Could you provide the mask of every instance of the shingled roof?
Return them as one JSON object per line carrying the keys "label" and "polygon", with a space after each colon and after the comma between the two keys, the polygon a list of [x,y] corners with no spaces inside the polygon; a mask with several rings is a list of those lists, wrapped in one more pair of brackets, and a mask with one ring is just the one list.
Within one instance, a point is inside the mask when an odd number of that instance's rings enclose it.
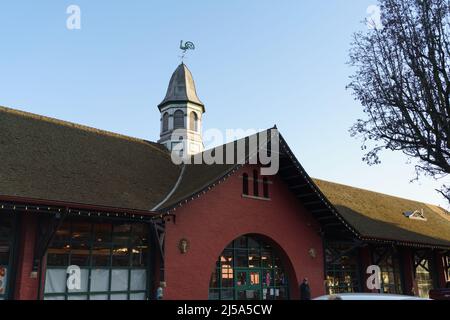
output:
{"label": "shingled roof", "polygon": [[201,106],[205,113],[205,108],[203,103],[199,99],[197,94],[194,80],[191,72],[184,63],[181,63],[174,72],[171,77],[165,98],[163,100],[158,106],[159,110],[168,104],[173,103],[189,102]]}
{"label": "shingled roof", "polygon": [[[424,203],[348,186],[316,179],[313,179],[315,183],[346,221],[352,225],[360,234],[363,239],[394,240],[400,242],[434,245],[438,245],[446,247],[450,247],[450,213],[439,207]],[[403,214],[408,211],[415,211],[417,210],[422,211],[427,221],[421,220],[410,219]]]}
{"label": "shingled roof", "polygon": [[[171,160],[169,152],[159,144],[11,109],[0,106],[0,196],[15,196],[23,198],[129,209],[166,212],[206,191],[235,172],[242,164],[220,165],[195,165],[175,166]],[[300,200],[317,218],[326,219],[335,228],[336,222],[349,229],[363,240],[389,241],[404,244],[426,245],[450,248],[450,216],[448,212],[436,206],[315,179],[309,177],[280,134],[283,173],[279,173]],[[422,210],[427,221],[408,219],[403,212]],[[247,150],[245,156],[246,161],[259,150]],[[335,215],[336,221],[330,220]],[[293,175],[299,178],[292,179]]]}
{"label": "shingled roof", "polygon": [[75,124],[2,107],[0,107],[0,195],[49,200],[110,207],[149,210],[160,201],[171,190],[179,175],[180,169],[171,162],[169,153],[161,145],[147,141],[124,136]]}
{"label": "shingled roof", "polygon": [[[162,211],[166,211],[184,201],[185,202],[194,196],[203,192],[219,181],[229,176],[246,162],[251,157],[255,155],[259,149],[257,145],[252,145],[248,143],[250,136],[242,139],[238,140],[204,151],[198,162],[194,161],[195,156],[191,156],[191,163],[183,165],[181,174],[177,184],[169,195],[160,205],[158,209]],[[205,163],[203,157],[204,153],[215,154],[220,147],[222,151],[222,164],[218,164],[210,165]],[[226,164],[226,159],[227,151],[233,149],[234,155],[235,163],[231,164]],[[237,145],[242,142],[245,143],[245,152],[238,154],[237,149]],[[256,139],[258,134],[251,136]]]}

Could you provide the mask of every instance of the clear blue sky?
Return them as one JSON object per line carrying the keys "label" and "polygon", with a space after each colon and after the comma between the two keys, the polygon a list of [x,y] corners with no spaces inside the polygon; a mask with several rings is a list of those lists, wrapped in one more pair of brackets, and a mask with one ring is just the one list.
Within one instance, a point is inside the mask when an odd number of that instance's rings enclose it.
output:
{"label": "clear blue sky", "polygon": [[[352,32],[362,28],[368,6],[376,4],[376,0],[319,0],[265,1],[261,0],[183,1],[158,1],[142,0],[124,1],[84,0],[32,1],[17,0],[0,2],[0,104],[19,109],[155,141],[159,134],[159,114],[156,106],[163,99],[170,76],[179,62],[179,43],[181,39],[194,41],[197,48],[185,61],[194,75],[199,96],[206,105],[207,112],[204,117],[204,129],[250,128],[261,129],[276,125],[311,176],[446,206],[446,202],[433,190],[441,185],[428,178],[412,183],[408,182],[414,177],[413,167],[402,154],[383,153],[381,165],[370,167],[361,161],[363,155],[359,141],[349,136],[348,129],[357,118],[362,116],[362,108],[345,88],[352,70],[346,64]],[[81,7],[81,30],[67,30],[66,25],[66,9],[71,3]]]}

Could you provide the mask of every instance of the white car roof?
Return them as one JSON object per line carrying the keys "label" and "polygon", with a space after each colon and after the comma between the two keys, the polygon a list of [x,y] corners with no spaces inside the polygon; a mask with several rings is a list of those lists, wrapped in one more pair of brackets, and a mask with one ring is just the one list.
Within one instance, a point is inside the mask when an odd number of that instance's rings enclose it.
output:
{"label": "white car roof", "polygon": [[312,300],[431,300],[427,299],[413,296],[393,294],[366,293],[341,293],[343,294],[338,294],[321,296],[316,298]]}

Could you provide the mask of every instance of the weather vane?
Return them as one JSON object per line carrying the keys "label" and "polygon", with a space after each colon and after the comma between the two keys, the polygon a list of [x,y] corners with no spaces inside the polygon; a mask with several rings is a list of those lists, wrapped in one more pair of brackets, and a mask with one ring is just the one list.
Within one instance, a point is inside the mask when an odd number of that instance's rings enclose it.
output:
{"label": "weather vane", "polygon": [[195,46],[193,42],[189,41],[186,41],[183,46],[183,40],[181,40],[180,43],[180,48],[182,51],[181,60],[183,61],[185,57],[188,50],[195,50]]}

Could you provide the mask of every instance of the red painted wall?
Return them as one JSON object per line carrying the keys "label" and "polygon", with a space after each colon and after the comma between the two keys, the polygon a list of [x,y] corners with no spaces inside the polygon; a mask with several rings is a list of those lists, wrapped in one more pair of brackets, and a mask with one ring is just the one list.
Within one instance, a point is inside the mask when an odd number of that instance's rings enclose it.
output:
{"label": "red painted wall", "polygon": [[362,281],[361,285],[363,290],[363,292],[370,292],[374,293],[379,292],[376,290],[370,290],[367,285],[367,280],[370,275],[366,273],[368,267],[372,265],[373,265],[372,260],[372,254],[370,249],[369,246],[365,246],[359,249],[360,259],[361,270],[360,270],[362,277]]}
{"label": "red painted wall", "polygon": [[17,270],[14,294],[14,299],[21,300],[33,300],[37,298],[38,284],[38,278],[31,278],[32,267],[33,269],[34,249],[36,241],[37,215],[33,213],[21,213],[22,217],[20,227],[20,244],[18,250],[18,266]]}
{"label": "red painted wall", "polygon": [[[324,295],[324,284],[322,241],[319,233],[319,225],[312,216],[301,204],[278,176],[271,177],[270,193],[271,201],[242,198],[242,173],[247,172],[251,178],[252,166],[246,166],[205,194],[176,210],[176,223],[170,222],[166,223],[165,253],[165,280],[167,284],[164,299],[208,299],[209,281],[217,259],[226,246],[233,240],[245,234],[257,234],[264,235],[281,248],[281,253],[289,279],[291,290],[290,296],[294,299],[299,297],[298,287],[304,277],[309,278],[313,297]],[[189,251],[185,254],[181,254],[178,248],[178,242],[184,238],[188,239],[190,243]],[[316,258],[312,258],[308,252],[310,248],[314,248],[317,254]],[[252,195],[252,181],[249,181],[249,190]],[[261,193],[262,183],[259,188]]]}
{"label": "red painted wall", "polygon": [[445,272],[443,256],[441,253],[437,252],[435,254],[436,267],[437,279],[438,284],[438,288],[445,288],[446,284]]}
{"label": "red painted wall", "polygon": [[401,259],[403,267],[404,283],[404,290],[405,290],[404,294],[409,295],[416,295],[418,292],[414,274],[414,263],[413,252],[411,248],[402,247],[400,250]]}

